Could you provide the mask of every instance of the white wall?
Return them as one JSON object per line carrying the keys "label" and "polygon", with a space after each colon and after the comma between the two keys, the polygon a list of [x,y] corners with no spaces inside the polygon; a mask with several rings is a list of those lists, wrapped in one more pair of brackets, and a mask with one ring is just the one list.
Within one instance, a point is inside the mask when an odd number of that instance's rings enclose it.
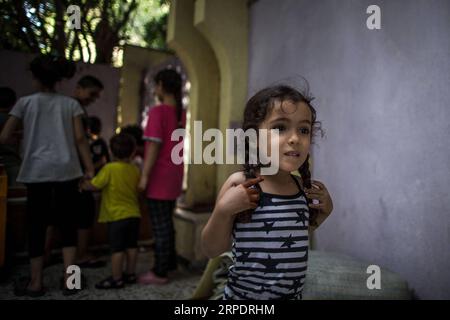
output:
{"label": "white wall", "polygon": [[[332,215],[317,232],[317,249],[346,253],[397,272],[409,283],[419,298],[450,298],[450,160],[450,0],[399,0],[395,1],[337,0],[259,0],[250,8],[250,63],[249,86],[251,93],[278,80],[301,75],[309,80],[319,118],[327,132],[327,139],[318,140],[313,152],[315,169],[312,176],[326,183],[334,199],[335,209]],[[366,9],[371,3],[381,6],[382,29],[373,31],[366,28]]]}
{"label": "white wall", "polygon": [[[89,74],[98,78],[104,85],[104,89],[101,96],[95,103],[87,108],[89,115],[97,116],[102,120],[103,128],[102,134],[107,141],[113,135],[116,128],[117,120],[117,111],[118,97],[120,78],[120,70],[107,65],[77,63],[77,72],[74,77],[68,80],[63,80],[56,88],[57,92],[71,96],[75,89],[77,81],[83,76]],[[32,59],[34,55],[17,52],[4,50],[0,50],[0,86],[6,86],[12,88],[16,93],[18,98],[35,92],[33,87],[31,74],[28,68],[29,63]]]}

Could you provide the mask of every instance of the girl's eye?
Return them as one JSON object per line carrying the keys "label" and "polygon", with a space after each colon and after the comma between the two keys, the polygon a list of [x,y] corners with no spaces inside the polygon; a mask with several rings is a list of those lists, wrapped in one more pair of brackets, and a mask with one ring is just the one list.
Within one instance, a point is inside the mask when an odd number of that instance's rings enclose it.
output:
{"label": "girl's eye", "polygon": [[300,128],[300,133],[303,134],[309,135],[310,133],[310,129],[308,128]]}
{"label": "girl's eye", "polygon": [[279,124],[280,125],[276,125],[271,129],[277,129],[281,132],[285,130],[286,130],[286,129],[285,125]]}

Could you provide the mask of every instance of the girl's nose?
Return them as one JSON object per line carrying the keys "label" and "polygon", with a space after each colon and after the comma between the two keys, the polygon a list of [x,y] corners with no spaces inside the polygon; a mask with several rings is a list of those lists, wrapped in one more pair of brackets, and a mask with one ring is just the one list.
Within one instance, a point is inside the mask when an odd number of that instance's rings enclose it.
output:
{"label": "girl's nose", "polygon": [[292,134],[289,138],[288,142],[290,145],[295,144],[297,144],[299,142],[299,138],[297,134],[293,133],[295,134]]}

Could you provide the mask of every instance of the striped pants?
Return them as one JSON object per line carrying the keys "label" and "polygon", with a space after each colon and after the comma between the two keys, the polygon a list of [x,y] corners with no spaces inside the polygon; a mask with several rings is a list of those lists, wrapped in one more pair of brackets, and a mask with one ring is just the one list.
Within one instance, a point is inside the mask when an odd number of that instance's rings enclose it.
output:
{"label": "striped pants", "polygon": [[148,198],[147,200],[150,219],[152,224],[153,236],[155,241],[154,254],[154,265],[153,272],[158,276],[163,277],[167,277],[167,272],[177,268],[175,245],[175,232],[172,218],[176,200],[157,200]]}

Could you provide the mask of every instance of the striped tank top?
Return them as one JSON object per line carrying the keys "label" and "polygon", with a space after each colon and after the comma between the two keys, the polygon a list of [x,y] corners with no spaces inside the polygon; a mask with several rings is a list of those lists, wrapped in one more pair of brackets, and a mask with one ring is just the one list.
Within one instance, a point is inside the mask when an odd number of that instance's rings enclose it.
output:
{"label": "striped tank top", "polygon": [[306,197],[297,180],[292,176],[300,190],[297,194],[287,196],[270,194],[262,192],[259,205],[252,214],[251,221],[247,223],[235,223],[232,234],[233,239],[232,254],[234,264],[229,268],[228,279],[224,293],[224,300],[261,300],[284,299],[301,299],[307,266],[308,252],[308,240],[309,212]]}

